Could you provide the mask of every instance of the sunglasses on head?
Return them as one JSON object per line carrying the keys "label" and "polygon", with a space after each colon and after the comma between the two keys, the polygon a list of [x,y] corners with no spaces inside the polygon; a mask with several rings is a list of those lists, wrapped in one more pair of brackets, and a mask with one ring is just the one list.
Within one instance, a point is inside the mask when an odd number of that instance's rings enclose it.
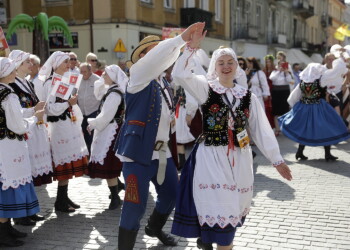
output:
{"label": "sunglasses on head", "polygon": [[70,61],[77,61],[77,59],[75,58],[70,58]]}

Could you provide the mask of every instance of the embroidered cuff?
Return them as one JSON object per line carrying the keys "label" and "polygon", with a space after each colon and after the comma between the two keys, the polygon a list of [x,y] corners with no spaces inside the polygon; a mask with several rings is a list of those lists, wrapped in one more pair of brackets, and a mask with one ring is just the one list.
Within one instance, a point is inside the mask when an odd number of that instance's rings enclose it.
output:
{"label": "embroidered cuff", "polygon": [[273,163],[274,168],[275,167],[285,162],[283,159],[278,161]]}

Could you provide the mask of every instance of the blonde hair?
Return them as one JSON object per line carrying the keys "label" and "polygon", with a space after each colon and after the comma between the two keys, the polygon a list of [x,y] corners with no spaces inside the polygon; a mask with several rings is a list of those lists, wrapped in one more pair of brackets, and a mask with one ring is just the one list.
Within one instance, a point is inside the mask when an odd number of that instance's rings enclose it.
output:
{"label": "blonde hair", "polygon": [[91,52],[89,52],[86,56],[86,62],[92,59],[97,59],[97,55]]}

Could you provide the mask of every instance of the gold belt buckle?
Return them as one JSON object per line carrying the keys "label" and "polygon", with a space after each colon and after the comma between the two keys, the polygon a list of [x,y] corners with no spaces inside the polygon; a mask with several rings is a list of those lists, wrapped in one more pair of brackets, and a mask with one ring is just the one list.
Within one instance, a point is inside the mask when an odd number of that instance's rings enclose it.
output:
{"label": "gold belt buckle", "polygon": [[164,143],[164,141],[158,141],[155,143],[154,150],[155,151],[159,151],[162,147]]}

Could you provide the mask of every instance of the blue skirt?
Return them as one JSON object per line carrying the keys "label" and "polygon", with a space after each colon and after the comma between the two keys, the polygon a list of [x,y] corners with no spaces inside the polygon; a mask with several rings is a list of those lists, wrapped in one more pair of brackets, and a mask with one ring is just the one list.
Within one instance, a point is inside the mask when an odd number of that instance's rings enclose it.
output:
{"label": "blue skirt", "polygon": [[333,145],[350,138],[350,134],[341,118],[329,104],[323,99],[321,99],[319,104],[306,104],[299,102],[287,113],[278,118],[282,133],[292,140],[304,145],[311,146],[326,146]]}
{"label": "blue skirt", "polygon": [[16,218],[25,217],[36,214],[40,211],[39,206],[38,200],[35,192],[33,182],[21,185],[17,188],[11,188],[11,187],[6,190],[2,190],[2,183],[0,183],[0,218]]}
{"label": "blue skirt", "polygon": [[[216,224],[214,227],[210,227],[205,223],[202,227],[199,223],[196,209],[193,197],[193,179],[196,160],[196,155],[199,143],[195,145],[182,170],[180,180],[180,187],[177,196],[174,219],[171,232],[172,234],[187,238],[195,238],[200,237],[204,243],[216,243],[222,246],[226,246],[231,244],[235,236],[236,228],[230,225],[222,228]],[[245,218],[243,216],[242,222],[239,226],[243,225]]]}

